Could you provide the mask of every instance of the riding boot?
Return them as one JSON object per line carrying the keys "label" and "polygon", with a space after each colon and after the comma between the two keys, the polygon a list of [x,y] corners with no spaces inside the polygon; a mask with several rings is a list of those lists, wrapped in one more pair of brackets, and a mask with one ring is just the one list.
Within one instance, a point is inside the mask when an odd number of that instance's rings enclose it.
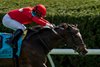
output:
{"label": "riding boot", "polygon": [[16,44],[19,39],[23,33],[24,32],[20,29],[19,29],[15,31],[11,38],[8,42],[10,44]]}

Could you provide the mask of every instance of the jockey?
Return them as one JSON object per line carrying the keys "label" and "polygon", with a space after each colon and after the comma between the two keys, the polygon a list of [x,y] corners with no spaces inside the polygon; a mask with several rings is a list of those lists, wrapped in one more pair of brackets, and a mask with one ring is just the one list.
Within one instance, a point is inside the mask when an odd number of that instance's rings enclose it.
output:
{"label": "jockey", "polygon": [[14,35],[13,36],[10,40],[9,42],[10,44],[14,44],[16,41],[17,40],[18,40],[21,35],[22,35],[24,30],[26,29],[25,24],[29,24],[33,22],[35,22],[35,23],[40,25],[43,26],[53,27],[53,25],[43,18],[46,16],[46,7],[44,5],[40,4],[37,5],[33,7],[26,7],[22,8],[9,11],[9,12],[4,16],[2,21],[4,26],[11,29],[15,31]]}

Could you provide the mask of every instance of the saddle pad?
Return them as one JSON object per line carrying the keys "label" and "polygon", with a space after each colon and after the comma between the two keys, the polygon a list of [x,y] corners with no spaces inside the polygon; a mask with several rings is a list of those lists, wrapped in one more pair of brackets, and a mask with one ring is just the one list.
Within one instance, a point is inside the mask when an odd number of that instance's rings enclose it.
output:
{"label": "saddle pad", "polygon": [[[0,33],[0,58],[13,58],[13,48],[8,44],[5,42],[13,35],[9,33]],[[16,54],[17,55],[18,55],[19,57],[21,48],[22,40],[22,36],[18,41],[18,50]]]}

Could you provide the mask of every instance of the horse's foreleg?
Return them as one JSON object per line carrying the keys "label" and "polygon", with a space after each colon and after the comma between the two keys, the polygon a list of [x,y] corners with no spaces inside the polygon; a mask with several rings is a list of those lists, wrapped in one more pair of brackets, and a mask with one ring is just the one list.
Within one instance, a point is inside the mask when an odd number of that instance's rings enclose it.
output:
{"label": "horse's foreleg", "polygon": [[[39,58],[33,56],[32,57],[28,57],[26,54],[22,54],[22,56],[19,58],[19,67],[47,67],[45,63],[40,62]],[[33,57],[33,58],[32,57]],[[33,59],[34,58],[34,59]]]}
{"label": "horse's foreleg", "polygon": [[21,56],[19,58],[19,67],[32,67],[32,64],[31,66],[30,61],[26,54],[27,53],[22,52]]}

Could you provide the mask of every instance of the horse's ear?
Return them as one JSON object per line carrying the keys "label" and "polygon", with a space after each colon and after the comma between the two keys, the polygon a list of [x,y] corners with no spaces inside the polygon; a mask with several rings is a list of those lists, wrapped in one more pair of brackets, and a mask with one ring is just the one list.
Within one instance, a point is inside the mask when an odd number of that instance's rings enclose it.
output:
{"label": "horse's ear", "polygon": [[76,27],[78,27],[78,24],[75,24]]}
{"label": "horse's ear", "polygon": [[69,25],[70,24],[64,23],[63,22],[62,27],[66,29]]}
{"label": "horse's ear", "polygon": [[71,24],[67,24],[67,27],[72,27],[72,25]]}
{"label": "horse's ear", "polygon": [[78,24],[68,24],[68,27],[78,27]]}
{"label": "horse's ear", "polygon": [[66,23],[62,23],[58,26],[64,28],[65,29],[69,27],[70,28],[74,27],[72,26],[76,27],[79,26],[77,24],[75,25]]}

